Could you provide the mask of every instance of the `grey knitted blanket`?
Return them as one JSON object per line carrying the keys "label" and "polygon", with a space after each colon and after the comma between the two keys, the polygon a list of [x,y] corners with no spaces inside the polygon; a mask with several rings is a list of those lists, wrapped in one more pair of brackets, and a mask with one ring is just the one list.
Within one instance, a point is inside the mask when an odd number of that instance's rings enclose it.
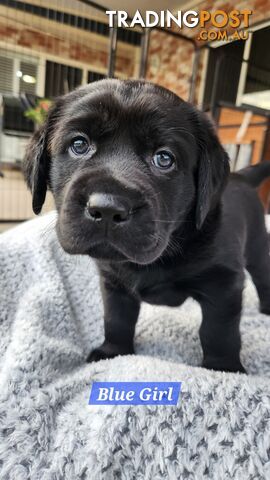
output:
{"label": "grey knitted blanket", "polygon": [[[121,357],[92,364],[85,363],[86,355],[103,340],[102,308],[96,270],[93,262],[87,257],[72,257],[64,253],[57,242],[53,227],[56,215],[50,214],[22,225],[0,237],[0,349],[1,363],[0,386],[0,480],[88,480],[139,480],[178,479],[248,480],[270,479],[270,317],[258,313],[258,300],[252,283],[248,278],[244,294],[244,309],[241,327],[243,343],[242,360],[250,376],[208,371],[199,367],[202,355],[198,334],[201,313],[197,304],[190,299],[180,308],[154,307],[143,305],[136,331],[136,356]],[[182,381],[182,392],[177,406],[88,406],[90,389],[93,380],[107,381]]]}

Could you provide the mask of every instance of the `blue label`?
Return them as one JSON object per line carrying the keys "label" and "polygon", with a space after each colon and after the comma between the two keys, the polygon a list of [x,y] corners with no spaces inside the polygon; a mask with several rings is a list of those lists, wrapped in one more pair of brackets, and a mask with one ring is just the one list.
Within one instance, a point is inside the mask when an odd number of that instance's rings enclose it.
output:
{"label": "blue label", "polygon": [[89,400],[89,405],[177,405],[178,400],[181,388],[181,382],[93,382]]}

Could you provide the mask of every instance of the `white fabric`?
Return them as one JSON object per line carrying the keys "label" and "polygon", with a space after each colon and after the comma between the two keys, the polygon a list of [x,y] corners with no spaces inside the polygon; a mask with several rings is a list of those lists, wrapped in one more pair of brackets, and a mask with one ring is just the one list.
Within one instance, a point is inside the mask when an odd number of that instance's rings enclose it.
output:
{"label": "white fabric", "polygon": [[[113,480],[117,479],[136,480],[182,479],[245,480],[270,479],[270,318],[258,312],[258,298],[249,278],[244,293],[244,307],[241,328],[243,344],[242,360],[250,376],[208,371],[199,367],[202,357],[198,333],[201,316],[199,306],[190,299],[180,308],[154,307],[143,305],[136,331],[136,356],[120,357],[91,364],[85,362],[88,353],[103,340],[102,307],[97,273],[93,261],[86,257],[72,257],[63,252],[59,245],[53,227],[56,218],[54,213],[26,223],[0,236],[0,350],[1,364],[0,387],[0,480],[7,480],[87,480]],[[131,381],[183,381],[182,394],[178,406],[88,406],[88,399],[92,380]]]}

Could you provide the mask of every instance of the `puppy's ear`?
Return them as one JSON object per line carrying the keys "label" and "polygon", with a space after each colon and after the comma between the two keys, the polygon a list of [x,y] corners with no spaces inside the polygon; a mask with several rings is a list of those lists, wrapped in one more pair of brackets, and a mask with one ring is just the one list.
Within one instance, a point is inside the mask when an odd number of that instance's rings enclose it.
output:
{"label": "puppy's ear", "polygon": [[32,193],[32,207],[35,214],[39,214],[41,210],[46,197],[46,194],[49,178],[50,160],[51,162],[50,154],[48,150],[48,134],[51,129],[59,111],[59,106],[60,102],[58,101],[49,111],[47,119],[44,123],[33,135],[27,147],[23,162],[23,172],[27,184]]}
{"label": "puppy's ear", "polygon": [[208,213],[218,200],[222,192],[229,174],[229,159],[227,154],[221,145],[214,130],[213,126],[207,118],[203,114],[199,114],[199,134],[198,139],[199,151],[197,181],[197,191],[196,214],[196,225],[197,229],[201,228]]}
{"label": "puppy's ear", "polygon": [[46,196],[48,176],[49,164],[50,159],[47,153],[46,142],[46,124],[45,124],[37,130],[32,137],[27,147],[23,163],[23,172],[27,184],[32,193],[32,207],[35,214],[40,213]]}

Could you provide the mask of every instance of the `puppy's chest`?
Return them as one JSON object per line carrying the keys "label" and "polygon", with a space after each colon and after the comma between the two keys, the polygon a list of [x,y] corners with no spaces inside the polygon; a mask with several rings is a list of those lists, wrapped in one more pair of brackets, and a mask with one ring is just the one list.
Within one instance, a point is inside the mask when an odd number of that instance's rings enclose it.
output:
{"label": "puppy's chest", "polygon": [[152,304],[158,305],[179,306],[186,300],[190,293],[188,285],[189,283],[185,275],[180,273],[176,268],[168,272],[166,269],[159,269],[153,272],[148,271],[129,277],[129,285],[134,292],[138,295],[142,301]]}
{"label": "puppy's chest", "polygon": [[148,286],[140,290],[139,293],[141,300],[148,303],[156,305],[179,306],[186,300],[189,295],[186,289],[182,288],[181,289],[181,285],[175,282],[170,283],[156,284],[157,285]]}

